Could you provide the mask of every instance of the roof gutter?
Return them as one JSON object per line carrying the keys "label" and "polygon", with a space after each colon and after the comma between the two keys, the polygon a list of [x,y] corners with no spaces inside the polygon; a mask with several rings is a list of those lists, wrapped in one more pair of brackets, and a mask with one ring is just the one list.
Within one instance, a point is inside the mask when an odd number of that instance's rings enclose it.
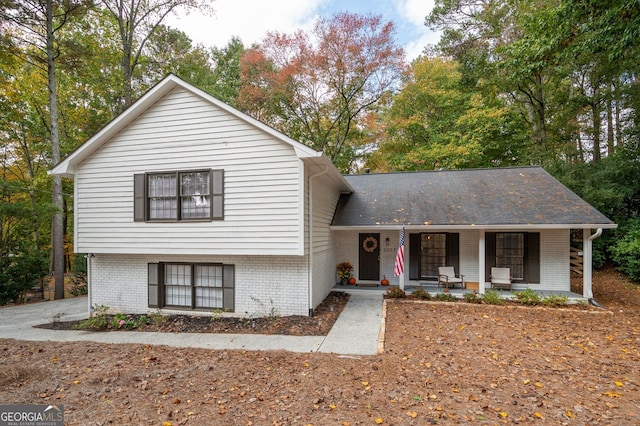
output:
{"label": "roof gutter", "polygon": [[[595,229],[614,229],[619,226],[613,223],[609,224],[497,224],[493,225],[489,224],[475,225],[477,224],[465,225],[458,224],[448,225],[435,225],[427,223],[423,225],[405,225],[406,231],[445,230],[511,230],[534,229]],[[330,230],[338,231],[359,230],[401,230],[403,226],[400,222],[400,224],[389,224],[351,225],[336,225],[330,226]]]}

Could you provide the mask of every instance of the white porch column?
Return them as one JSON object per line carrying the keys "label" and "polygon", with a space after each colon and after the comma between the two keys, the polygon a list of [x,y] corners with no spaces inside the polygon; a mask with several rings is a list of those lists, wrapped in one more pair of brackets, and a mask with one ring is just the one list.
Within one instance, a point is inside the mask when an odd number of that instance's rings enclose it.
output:
{"label": "white porch column", "polygon": [[591,234],[591,229],[583,229],[583,297],[588,298],[593,298],[592,283],[592,261],[593,255],[592,242],[602,234],[602,228],[598,228],[595,234]]}
{"label": "white porch column", "polygon": [[485,230],[481,229],[479,232],[479,240],[478,238],[479,244],[478,258],[479,284],[479,293],[484,295],[485,291],[485,258],[486,254],[485,250]]}

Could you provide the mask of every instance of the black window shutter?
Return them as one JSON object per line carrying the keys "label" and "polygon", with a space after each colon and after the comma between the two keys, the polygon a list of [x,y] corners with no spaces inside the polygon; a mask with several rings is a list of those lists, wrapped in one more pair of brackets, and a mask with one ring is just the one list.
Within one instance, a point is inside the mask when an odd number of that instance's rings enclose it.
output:
{"label": "black window shutter", "polygon": [[540,283],[540,233],[532,233],[525,233],[525,256],[524,281],[527,283]]}
{"label": "black window shutter", "polygon": [[134,174],[134,221],[146,221],[145,206],[145,201],[146,197],[145,190],[145,174]]}
{"label": "black window shutter", "polygon": [[234,283],[235,277],[235,270],[234,265],[223,265],[223,309],[230,311],[234,311],[235,307],[234,302],[234,297],[235,287]]}
{"label": "black window shutter", "polygon": [[459,233],[447,233],[446,238],[446,260],[447,266],[453,266],[456,272],[460,274],[459,243]]}
{"label": "black window shutter", "polygon": [[496,232],[486,232],[485,235],[485,281],[488,282],[490,281],[491,267],[496,266]]}
{"label": "black window shutter", "polygon": [[220,220],[224,219],[224,170],[211,170],[212,180],[212,219]]}
{"label": "black window shutter", "polygon": [[420,280],[420,269],[421,247],[421,238],[419,233],[417,234],[409,234],[409,280]]}
{"label": "black window shutter", "polygon": [[159,302],[160,300],[160,296],[159,292],[160,288],[160,276],[159,272],[160,268],[160,264],[156,263],[148,263],[148,306],[153,308],[157,308],[161,306]]}

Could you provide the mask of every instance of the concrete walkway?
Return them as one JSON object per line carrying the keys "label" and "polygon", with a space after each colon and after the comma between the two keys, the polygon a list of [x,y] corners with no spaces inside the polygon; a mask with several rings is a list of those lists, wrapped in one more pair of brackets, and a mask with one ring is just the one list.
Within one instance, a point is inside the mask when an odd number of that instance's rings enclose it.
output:
{"label": "concrete walkway", "polygon": [[52,322],[55,316],[61,314],[60,320],[65,321],[78,320],[87,318],[87,298],[83,297],[0,308],[0,338],[34,341],[87,341],[118,344],[123,343],[145,344],[229,350],[283,350],[293,352],[315,352],[334,353],[344,355],[375,355],[378,351],[378,341],[382,324],[382,295],[368,292],[353,292],[343,311],[327,336],[301,336],[191,333],[59,331],[33,328],[34,325]]}

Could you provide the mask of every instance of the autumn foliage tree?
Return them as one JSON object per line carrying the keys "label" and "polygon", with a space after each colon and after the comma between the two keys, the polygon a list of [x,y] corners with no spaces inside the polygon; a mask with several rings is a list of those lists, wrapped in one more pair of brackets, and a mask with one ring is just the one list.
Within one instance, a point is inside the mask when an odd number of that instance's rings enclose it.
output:
{"label": "autumn foliage tree", "polygon": [[341,12],[328,19],[319,19],[310,33],[299,31],[291,35],[274,32],[268,34],[260,46],[247,51],[241,61],[241,83],[238,102],[240,108],[251,115],[315,149],[322,151],[341,169],[347,170],[353,166],[354,153],[362,139],[363,119],[397,86],[404,64],[404,53],[394,40],[395,28],[393,22],[384,22],[380,16],[365,16]]}
{"label": "autumn foliage tree", "polygon": [[471,90],[464,83],[460,65],[457,61],[438,57],[431,58],[423,56],[415,60],[407,69],[404,75],[401,90],[394,95],[392,105],[380,116],[386,135],[381,138],[376,150],[367,158],[367,166],[376,171],[422,170],[501,166],[527,163],[524,157],[524,143],[526,136],[522,130],[524,123],[518,114],[496,96],[488,91]]}

